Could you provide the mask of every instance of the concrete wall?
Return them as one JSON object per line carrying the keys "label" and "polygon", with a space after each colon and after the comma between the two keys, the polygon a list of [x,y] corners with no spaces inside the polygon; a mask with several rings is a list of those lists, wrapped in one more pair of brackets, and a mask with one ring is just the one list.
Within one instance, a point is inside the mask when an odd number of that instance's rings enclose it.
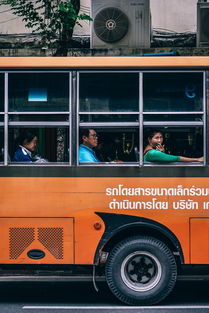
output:
{"label": "concrete wall", "polygon": [[9,7],[5,6],[1,5],[3,6],[0,6],[0,34],[14,34],[31,32],[32,31],[24,27],[24,23],[21,20],[21,19],[11,13]]}
{"label": "concrete wall", "polygon": [[[164,29],[176,32],[196,32],[196,8],[197,0],[150,0],[151,11],[152,17],[152,27],[155,29]],[[18,18],[10,12],[8,7],[0,6],[0,34],[26,33],[32,31],[25,28],[20,18]],[[74,32],[75,35],[90,35],[90,31],[89,22],[82,22],[83,28],[76,26]],[[90,14],[90,6],[91,0],[81,0],[81,13]],[[128,1],[130,0],[123,0]]]}
{"label": "concrete wall", "polygon": [[161,28],[172,31],[177,32],[196,32],[196,27],[197,21],[196,14],[197,0],[150,0],[151,11],[152,19],[152,24],[153,28]]}
{"label": "concrete wall", "polygon": [[[78,26],[79,25],[75,26],[74,31],[74,35],[77,36],[77,35],[79,36],[81,35],[90,36],[90,22],[86,21],[81,21],[81,23],[82,27]],[[89,0],[80,0],[81,7],[80,12],[80,13],[84,13],[90,15],[91,15],[91,1]]]}

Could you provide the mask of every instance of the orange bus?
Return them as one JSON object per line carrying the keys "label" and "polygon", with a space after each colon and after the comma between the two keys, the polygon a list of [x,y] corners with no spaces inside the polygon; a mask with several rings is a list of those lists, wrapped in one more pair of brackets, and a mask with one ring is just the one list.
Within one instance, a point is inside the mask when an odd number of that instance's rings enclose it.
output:
{"label": "orange bus", "polygon": [[[24,270],[39,273],[48,270],[52,276],[58,271],[66,273],[71,269],[92,269],[93,275],[98,272],[105,276],[109,288],[118,299],[127,304],[153,304],[162,300],[170,293],[183,266],[209,264],[208,243],[209,215],[208,121],[209,57],[179,57],[7,57],[0,57],[0,210],[1,247],[0,262],[3,276],[10,272],[20,275]],[[150,151],[167,157],[176,156],[175,160],[146,158]],[[161,142],[154,146],[151,133],[158,134]],[[94,159],[85,159],[86,155]]]}

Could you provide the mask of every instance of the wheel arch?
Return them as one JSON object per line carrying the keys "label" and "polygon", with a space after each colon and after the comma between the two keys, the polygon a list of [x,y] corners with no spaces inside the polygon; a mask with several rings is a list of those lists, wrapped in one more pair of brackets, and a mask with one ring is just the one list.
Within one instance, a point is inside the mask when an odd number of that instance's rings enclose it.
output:
{"label": "wheel arch", "polygon": [[172,231],[165,226],[157,222],[150,219],[127,215],[120,214],[102,213],[95,213],[101,217],[105,224],[105,231],[101,239],[97,248],[94,260],[94,264],[99,264],[102,252],[110,252],[111,250],[116,244],[124,239],[138,235],[144,235],[153,237],[160,240],[167,245],[174,255],[177,263],[177,266],[184,263],[184,258],[182,248],[180,243],[178,239]]}

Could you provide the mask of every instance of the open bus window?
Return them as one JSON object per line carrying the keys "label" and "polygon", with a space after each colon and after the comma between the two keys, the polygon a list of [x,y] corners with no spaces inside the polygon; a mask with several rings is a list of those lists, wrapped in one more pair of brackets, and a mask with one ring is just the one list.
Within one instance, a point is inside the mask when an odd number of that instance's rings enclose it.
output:
{"label": "open bus window", "polygon": [[[156,159],[156,155],[155,157],[153,153],[153,160],[151,155],[149,156],[147,152],[144,156],[144,164],[151,162],[156,163],[164,163],[168,164],[172,161],[169,161],[169,156],[182,156],[192,158],[198,158],[203,156],[203,127],[191,126],[186,127],[178,126],[173,127],[163,127],[159,128],[153,127],[145,127],[144,132],[144,150],[149,143],[149,137],[155,132],[161,132],[163,136],[164,154],[162,158]],[[179,160],[172,160],[175,162],[179,162]],[[153,146],[153,149],[158,149]]]}
{"label": "open bus window", "polygon": [[[80,128],[80,141],[79,160],[81,165],[88,162],[92,163],[95,161],[88,161],[89,153],[92,153],[92,149],[97,161],[97,164],[102,163],[109,163],[114,162],[119,164],[126,163],[134,163],[138,162],[139,158],[139,140],[138,129],[133,127],[131,128],[98,128],[91,127],[93,128]],[[89,140],[83,141],[83,134],[88,135],[85,131],[90,131],[88,130],[93,130],[89,134]]]}
{"label": "open bus window", "polygon": [[9,111],[12,112],[53,112],[69,111],[69,73],[9,73]]}
{"label": "open bus window", "polygon": [[144,76],[143,87],[144,85],[144,111],[147,112],[175,112],[173,111],[180,112],[197,112],[203,110],[203,74],[198,72],[188,73],[145,73]]}
{"label": "open bus window", "polygon": [[[57,163],[69,162],[69,130],[67,127],[57,126],[58,127],[52,126],[54,127],[37,127],[39,128],[32,127],[28,128],[24,127],[9,127],[9,158],[12,163],[26,163],[33,164],[54,162]],[[28,142],[32,142],[32,146],[27,145]],[[36,145],[34,147],[34,140]],[[31,141],[28,141],[30,137]],[[29,157],[26,155],[28,153]]]}
{"label": "open bus window", "polygon": [[80,88],[80,92],[79,96],[80,100],[80,112],[138,112],[139,98],[139,75],[135,73],[83,73],[80,76],[79,86]]}

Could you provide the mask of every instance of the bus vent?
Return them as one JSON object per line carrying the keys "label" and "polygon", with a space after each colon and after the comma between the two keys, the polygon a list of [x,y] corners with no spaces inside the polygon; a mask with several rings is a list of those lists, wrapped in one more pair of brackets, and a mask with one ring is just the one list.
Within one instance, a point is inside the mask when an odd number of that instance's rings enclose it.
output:
{"label": "bus vent", "polygon": [[34,241],[35,237],[35,229],[33,228],[10,228],[9,231],[9,235],[10,259],[17,259],[28,246]]}
{"label": "bus vent", "polygon": [[38,239],[45,248],[57,259],[63,259],[63,228],[38,228]]}

